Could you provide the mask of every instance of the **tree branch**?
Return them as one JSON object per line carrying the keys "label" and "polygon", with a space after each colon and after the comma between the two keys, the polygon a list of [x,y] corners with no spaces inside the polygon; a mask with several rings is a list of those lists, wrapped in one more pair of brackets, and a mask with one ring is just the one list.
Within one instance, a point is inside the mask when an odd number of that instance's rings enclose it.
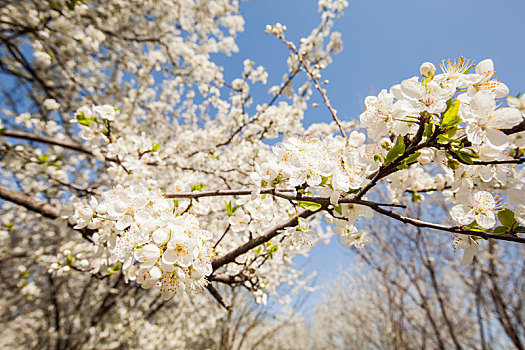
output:
{"label": "tree branch", "polygon": [[55,138],[48,137],[37,135],[22,131],[14,130],[5,130],[0,133],[1,136],[11,137],[16,138],[39,142],[42,143],[59,146],[65,148],[73,150],[93,156],[93,152],[81,145],[74,142],[59,140]]}
{"label": "tree branch", "polygon": [[420,227],[431,228],[443,231],[459,234],[465,234],[477,236],[487,239],[495,239],[516,242],[525,244],[525,237],[521,237],[508,234],[497,234],[489,232],[477,231],[465,229],[461,226],[449,226],[431,223],[401,215],[381,207],[376,203],[364,200],[356,200],[354,203],[367,206],[377,212],[402,222],[410,224],[416,227]]}
{"label": "tree branch", "polygon": [[10,189],[0,184],[0,198],[15,203],[44,216],[51,219],[55,219],[59,216],[60,212],[58,209],[51,205],[36,200],[31,197]]}
{"label": "tree branch", "polygon": [[316,211],[309,211],[307,210],[303,211],[297,216],[292,217],[284,222],[274,227],[262,235],[253,239],[238,247],[234,249],[228,253],[212,261],[212,267],[214,271],[222,266],[234,261],[237,257],[246,253],[250,250],[260,245],[269,241],[273,238],[281,233],[280,231],[288,227],[292,227],[298,225],[298,218],[307,218],[317,213],[320,209]]}

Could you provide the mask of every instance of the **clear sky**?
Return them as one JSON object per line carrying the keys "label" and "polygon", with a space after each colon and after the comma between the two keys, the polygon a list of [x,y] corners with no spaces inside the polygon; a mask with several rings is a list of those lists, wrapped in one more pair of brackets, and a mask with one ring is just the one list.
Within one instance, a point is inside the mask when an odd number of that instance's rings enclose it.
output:
{"label": "clear sky", "polygon": [[[336,21],[335,30],[342,33],[345,50],[334,58],[334,63],[326,69],[323,78],[330,81],[327,90],[332,103],[343,120],[356,119],[363,110],[363,100],[367,95],[375,94],[419,73],[420,64],[428,60],[437,66],[444,59],[452,59],[462,56],[479,61],[489,57],[494,61],[497,78],[508,85],[511,96],[525,91],[525,0],[351,0],[344,16]],[[265,25],[280,22],[288,27],[286,36],[297,43],[301,37],[306,36],[319,22],[316,0],[252,0],[241,3],[241,12],[246,20],[245,31],[236,39],[241,51],[232,57],[219,60],[225,65],[225,77],[230,80],[240,76],[243,59],[249,58],[266,67],[269,74],[268,86],[252,90],[255,102],[261,103],[269,100],[266,93],[269,86],[279,83],[286,70],[287,49],[274,37],[264,33]],[[320,284],[350,263],[343,246],[333,239],[330,245],[320,245],[315,248],[305,270],[310,271],[315,268],[320,272]],[[325,108],[309,108],[305,117],[305,125],[318,121],[332,121]],[[318,93],[314,92],[314,102],[321,102]],[[308,304],[315,302],[317,292]]]}

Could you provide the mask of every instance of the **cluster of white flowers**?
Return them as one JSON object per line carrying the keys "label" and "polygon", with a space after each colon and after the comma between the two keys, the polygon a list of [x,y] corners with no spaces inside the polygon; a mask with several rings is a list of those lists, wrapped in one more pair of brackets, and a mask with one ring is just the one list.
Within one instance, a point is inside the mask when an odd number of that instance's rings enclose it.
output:
{"label": "cluster of white flowers", "polygon": [[157,190],[149,188],[144,182],[124,188],[119,186],[102,194],[100,203],[93,196],[89,204],[75,203],[73,207],[74,211],[69,217],[69,221],[77,229],[86,228],[97,231],[91,236],[98,250],[92,258],[106,257],[108,261],[115,261],[129,280],[135,280],[147,290],[157,284],[160,288],[163,298],[168,299],[184,290],[192,292],[198,291],[208,283],[206,277],[212,273],[211,260],[214,255],[213,247],[209,241],[212,237],[211,233],[204,229],[195,216],[189,214],[177,215],[174,202],[166,198]]}
{"label": "cluster of white flowers", "polygon": [[[367,184],[376,173],[405,153],[406,147],[411,146],[411,150],[385,177],[392,202],[401,203],[407,193],[412,193],[412,200],[422,200],[425,192],[445,191],[449,201],[453,204],[450,215],[458,224],[476,229],[491,230],[496,226],[496,212],[502,208],[489,189],[501,189],[516,183],[512,166],[491,161],[506,159],[511,146],[518,150],[522,136],[510,136],[503,132],[523,122],[522,99],[508,97],[509,107],[501,107],[497,99],[508,95],[508,87],[494,78],[493,61],[486,59],[475,66],[470,60],[460,58],[455,61],[442,62],[442,74],[436,74],[436,67],[427,61],[419,68],[423,78],[414,77],[365,99],[366,111],[360,115],[361,124],[373,142],[367,144],[365,134],[353,130],[346,141],[341,137],[327,137],[323,139],[308,137],[289,138],[273,148],[273,154],[266,162],[256,165],[251,177],[255,187],[254,194],[258,194],[261,188],[288,186],[304,193],[329,197],[335,211],[335,232],[341,235],[346,245],[361,246],[369,240],[366,234],[359,231],[353,224],[361,216],[372,217],[371,210],[356,216],[355,206],[338,205],[340,198],[350,198]],[[521,220],[522,202],[514,192],[512,202],[518,207],[515,220]],[[464,249],[465,244],[458,244],[459,249]],[[508,231],[518,226],[507,226]],[[479,166],[474,161],[482,161]],[[474,73],[468,73],[475,67]]]}
{"label": "cluster of white flowers", "polygon": [[374,158],[369,155],[364,144],[365,135],[358,132],[353,132],[348,143],[342,137],[328,138],[322,140],[310,137],[303,137],[289,138],[273,148],[273,156],[269,161],[256,166],[256,171],[250,175],[256,186],[256,192],[260,190],[261,186],[273,186],[284,182],[293,187],[308,187],[314,192],[325,195],[330,196],[332,204],[336,205],[341,194],[361,187],[365,182],[365,177],[374,167]]}

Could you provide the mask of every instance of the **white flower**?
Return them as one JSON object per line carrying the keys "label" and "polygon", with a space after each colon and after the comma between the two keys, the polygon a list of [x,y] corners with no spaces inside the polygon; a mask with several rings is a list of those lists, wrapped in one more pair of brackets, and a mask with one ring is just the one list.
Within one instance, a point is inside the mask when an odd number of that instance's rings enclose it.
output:
{"label": "white flower", "polygon": [[435,66],[432,63],[428,62],[424,62],[420,67],[420,72],[423,77],[433,76],[436,71],[436,70]]}
{"label": "white flower", "polygon": [[143,247],[135,251],[135,259],[141,263],[141,268],[149,268],[156,264],[158,259],[160,256],[160,249],[156,245],[152,244],[148,244]]}
{"label": "white flower", "polygon": [[491,193],[486,191],[479,191],[466,198],[467,203],[457,205],[451,208],[450,214],[457,223],[461,225],[468,225],[475,220],[481,229],[490,229],[496,224],[494,211],[496,208],[496,203]]}
{"label": "white flower", "polygon": [[401,91],[405,97],[412,101],[412,105],[418,112],[425,111],[425,110],[431,113],[440,113],[446,111],[446,101],[452,97],[456,91],[456,87],[454,85],[446,84],[442,84],[433,80],[425,84],[419,82],[417,77],[413,77],[413,78],[405,80],[401,83]]}
{"label": "white flower", "polygon": [[160,290],[163,299],[167,300],[173,297],[175,294],[180,295],[185,290],[185,286],[183,282],[178,276],[183,276],[186,274],[179,267],[175,271],[171,272],[167,272],[163,274],[160,283],[161,283]]}
{"label": "white flower", "polygon": [[196,242],[188,237],[186,237],[182,236],[177,237],[173,237],[169,242],[165,251],[162,256],[162,261],[164,264],[171,265],[176,264],[182,267],[187,267],[191,265],[198,252],[197,249]]}
{"label": "white flower", "polygon": [[525,94],[518,97],[508,96],[507,99],[507,103],[509,107],[515,108],[519,110],[524,116],[525,114]]}
{"label": "white flower", "polygon": [[464,235],[460,234],[454,238],[454,248],[460,249],[464,251],[463,257],[461,263],[462,266],[466,266],[472,262],[474,257],[477,253],[479,249],[479,244],[474,240],[472,236],[468,235]]}
{"label": "white flower", "polygon": [[376,96],[368,96],[365,100],[366,111],[360,115],[361,127],[366,128],[369,137],[376,141],[387,135],[392,121],[392,110],[394,95],[383,89],[376,98]]}
{"label": "white flower", "polygon": [[368,231],[364,230],[359,231],[354,225],[346,225],[340,234],[341,238],[341,243],[345,245],[346,248],[351,248],[349,247],[354,246],[358,249],[362,249],[365,245],[371,241],[370,237],[368,235]]}
{"label": "white flower", "polygon": [[515,219],[522,225],[525,225],[525,192],[522,190],[512,189],[510,190],[509,191],[509,198],[510,200],[517,208],[514,214]]}
{"label": "white flower", "polygon": [[93,110],[98,117],[112,121],[115,119],[116,113],[115,109],[113,106],[109,105],[103,105],[101,106],[97,106],[93,107]]}
{"label": "white flower", "polygon": [[46,99],[44,102],[44,107],[49,110],[58,110],[60,107],[60,105],[56,100],[52,99]]}
{"label": "white flower", "polygon": [[434,158],[434,152],[433,150],[428,148],[425,148],[419,151],[421,153],[419,157],[418,158],[418,162],[422,165],[426,165],[432,162]]}
{"label": "white flower", "polygon": [[508,144],[508,137],[501,131],[496,129],[501,129],[510,128],[518,124],[523,120],[521,114],[516,108],[504,108],[496,109],[496,102],[493,95],[482,91],[477,93],[472,99],[470,103],[470,108],[466,108],[463,118],[467,122],[466,133],[468,138],[473,144],[478,145],[485,141],[493,148],[499,150],[503,150]]}
{"label": "white flower", "polygon": [[481,81],[483,77],[477,74],[464,74],[472,65],[475,62],[461,57],[459,59],[451,61],[450,59],[445,62],[445,60],[439,65],[443,72],[443,73],[435,76],[435,82],[444,82],[450,85],[452,85],[458,88],[465,88],[471,86],[477,82]]}
{"label": "white flower", "polygon": [[149,268],[141,267],[137,273],[137,277],[136,279],[139,284],[145,289],[149,289],[153,287],[156,283],[162,276],[162,272],[158,266],[154,266]]}

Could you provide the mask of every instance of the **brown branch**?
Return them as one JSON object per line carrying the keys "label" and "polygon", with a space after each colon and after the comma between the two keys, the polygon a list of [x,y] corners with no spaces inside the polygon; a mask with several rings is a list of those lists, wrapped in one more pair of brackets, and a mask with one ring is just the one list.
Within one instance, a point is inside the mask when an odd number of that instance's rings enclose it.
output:
{"label": "brown branch", "polygon": [[430,228],[453,233],[460,234],[465,234],[477,236],[487,239],[495,239],[516,242],[525,244],[525,237],[521,237],[508,234],[497,234],[488,232],[465,229],[464,226],[449,226],[431,223],[398,214],[392,211],[382,208],[376,203],[364,200],[356,200],[354,203],[367,206],[379,213],[405,223],[410,224],[416,227],[426,228]]}
{"label": "brown branch", "polygon": [[[10,189],[0,184],[0,198],[14,203],[22,206],[27,209],[53,220],[58,218],[60,215],[60,210],[52,205],[39,201],[29,196]],[[93,235],[94,231],[86,227],[81,229],[74,229],[79,232],[80,232],[83,238],[93,243],[91,236]],[[70,225],[71,228],[73,225]]]}
{"label": "brown branch", "polygon": [[213,270],[216,270],[222,266],[227,264],[233,262],[237,257],[246,253],[250,250],[260,245],[269,241],[281,233],[280,231],[288,227],[292,227],[298,225],[298,218],[307,218],[318,212],[320,209],[316,211],[308,211],[306,210],[302,212],[297,216],[292,217],[284,222],[272,228],[262,235],[250,240],[244,244],[234,249],[228,253],[212,261],[212,266]]}
{"label": "brown branch", "polygon": [[[182,192],[164,195],[168,198],[178,198],[195,199],[203,197],[228,196],[247,195],[251,195],[253,191],[251,190],[215,190],[211,191],[187,192]],[[296,189],[279,189],[271,188],[269,189],[263,189],[259,192],[262,194],[275,194],[279,192],[292,192]]]}
{"label": "brown branch", "polygon": [[54,138],[37,135],[22,131],[14,130],[4,130],[0,135],[10,137],[22,139],[39,142],[47,144],[54,145],[73,150],[93,156],[92,151],[77,143],[73,142],[65,141]]}
{"label": "brown branch", "polygon": [[36,200],[31,197],[10,189],[0,184],[0,198],[15,203],[44,216],[51,219],[56,219],[60,214],[60,210],[53,206]]}
{"label": "brown branch", "polygon": [[224,300],[223,298],[217,290],[213,287],[211,283],[206,286],[206,287],[210,293],[216,300],[219,304],[227,310],[230,310],[231,306],[227,305]]}
{"label": "brown branch", "polygon": [[299,53],[296,48],[291,42],[287,42],[282,36],[281,39],[287,46],[294,53],[306,72],[312,80],[316,88],[320,93],[322,97],[324,102],[331,114],[333,119],[336,123],[343,137],[348,140],[347,136],[344,130],[342,125],[337,116],[337,113],[332,106],[326,94],[326,92],[320,85],[317,79],[311,70],[308,64],[304,59]]}

